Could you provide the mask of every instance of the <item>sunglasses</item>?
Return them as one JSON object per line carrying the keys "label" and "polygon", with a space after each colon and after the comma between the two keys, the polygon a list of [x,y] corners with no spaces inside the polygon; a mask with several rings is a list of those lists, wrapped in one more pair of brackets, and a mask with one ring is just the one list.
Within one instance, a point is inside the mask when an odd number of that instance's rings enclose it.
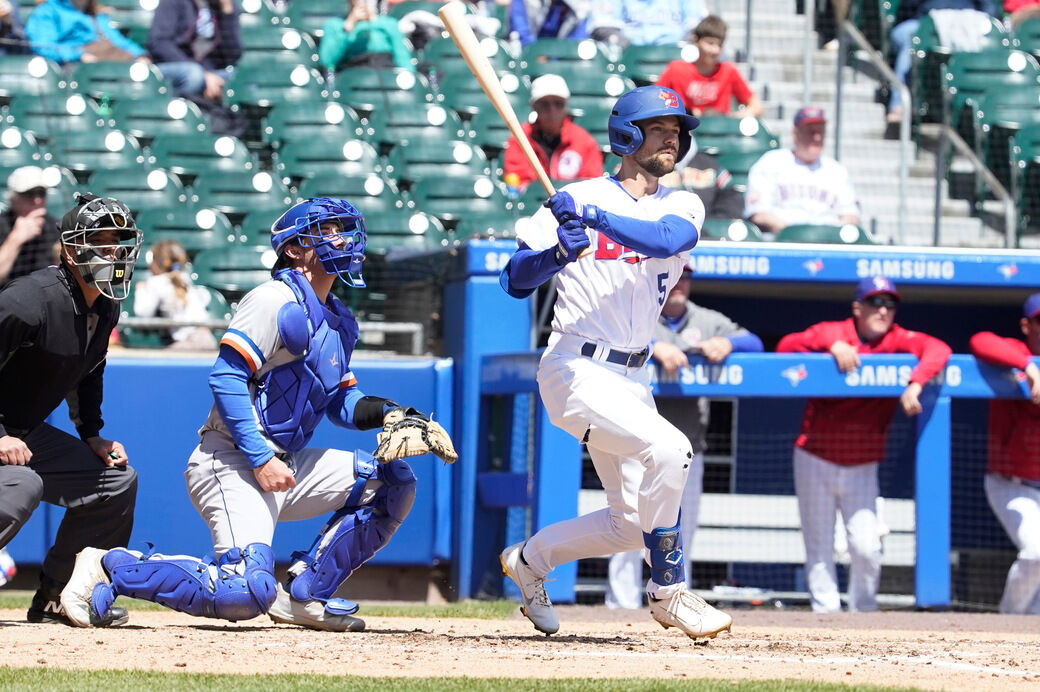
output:
{"label": "sunglasses", "polygon": [[893,310],[897,308],[899,304],[898,300],[880,295],[875,295],[864,299],[863,303],[873,308],[877,309],[884,307],[889,310]]}
{"label": "sunglasses", "polygon": [[31,199],[46,197],[48,192],[47,188],[43,187],[36,187],[17,194],[24,198]]}

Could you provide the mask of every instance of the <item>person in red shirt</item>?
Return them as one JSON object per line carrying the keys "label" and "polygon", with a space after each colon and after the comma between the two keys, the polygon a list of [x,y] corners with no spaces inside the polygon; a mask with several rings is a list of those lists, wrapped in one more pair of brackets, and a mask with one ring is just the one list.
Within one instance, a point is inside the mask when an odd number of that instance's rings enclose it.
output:
{"label": "person in red shirt", "polygon": [[[600,177],[603,173],[603,158],[599,145],[589,133],[570,119],[567,109],[570,92],[565,80],[557,75],[545,74],[532,81],[530,104],[536,117],[533,122],[524,123],[522,127],[542,165],[552,180],[567,181]],[[522,189],[537,178],[537,174],[525,157],[517,140],[511,137],[505,149],[504,164],[504,179],[508,185]]]}
{"label": "person in red shirt", "polygon": [[702,20],[694,30],[694,44],[698,50],[698,57],[693,63],[678,59],[669,63],[658,79],[657,85],[673,89],[681,96],[689,113],[696,116],[716,114],[730,115],[731,99],[735,97],[741,106],[731,114],[736,117],[760,117],[763,111],[763,105],[747,85],[734,64],[720,60],[727,29],[726,23],[718,16],[710,15]]}
{"label": "person in red shirt", "polygon": [[990,404],[987,455],[988,462],[984,483],[985,492],[991,508],[1020,552],[1008,573],[1000,606],[1001,613],[1022,614],[1040,614],[1040,455],[1037,451],[1040,447],[1040,370],[1031,358],[1040,354],[1040,293],[1035,293],[1025,301],[1020,327],[1025,340],[1001,337],[991,332],[979,332],[970,340],[970,350],[977,359],[995,366],[1017,369],[1028,388],[1028,400],[993,399]]}
{"label": "person in red shirt", "polygon": [[[793,455],[794,477],[806,552],[806,580],[814,612],[836,612],[841,610],[834,560],[834,527],[836,511],[840,511],[845,525],[850,557],[848,603],[850,611],[875,611],[880,574],[881,546],[876,507],[879,494],[878,467],[885,454],[885,438],[897,401],[891,398],[817,398],[808,400]],[[777,346],[777,353],[831,352],[841,373],[858,369],[861,354],[912,353],[919,359],[898,402],[909,417],[923,411],[919,399],[923,385],[943,369],[952,350],[942,341],[925,334],[904,329],[893,322],[901,298],[893,282],[884,276],[864,278],[857,286],[851,318],[838,322],[820,322],[804,331],[785,336]]]}

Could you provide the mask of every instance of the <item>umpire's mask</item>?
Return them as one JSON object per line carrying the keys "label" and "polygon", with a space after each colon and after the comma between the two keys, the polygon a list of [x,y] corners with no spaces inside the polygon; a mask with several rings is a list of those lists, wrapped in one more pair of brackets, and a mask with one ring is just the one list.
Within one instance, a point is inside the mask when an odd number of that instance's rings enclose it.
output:
{"label": "umpire's mask", "polygon": [[117,301],[125,300],[129,293],[132,275],[142,241],[142,232],[137,228],[131,212],[123,203],[113,198],[77,193],[76,198],[77,206],[63,216],[60,226],[60,239],[63,250],[68,249],[72,264],[87,284],[94,286],[103,295]]}

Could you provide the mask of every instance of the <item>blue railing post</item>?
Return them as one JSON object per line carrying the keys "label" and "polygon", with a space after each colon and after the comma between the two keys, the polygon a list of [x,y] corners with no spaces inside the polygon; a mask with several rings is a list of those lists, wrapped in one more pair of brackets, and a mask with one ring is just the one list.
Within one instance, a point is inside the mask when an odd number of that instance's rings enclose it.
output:
{"label": "blue railing post", "polygon": [[951,599],[950,551],[951,545],[951,402],[950,396],[939,396],[917,419],[918,435],[916,450],[915,492],[916,496],[916,552],[915,589],[917,606],[924,608],[949,607]]}

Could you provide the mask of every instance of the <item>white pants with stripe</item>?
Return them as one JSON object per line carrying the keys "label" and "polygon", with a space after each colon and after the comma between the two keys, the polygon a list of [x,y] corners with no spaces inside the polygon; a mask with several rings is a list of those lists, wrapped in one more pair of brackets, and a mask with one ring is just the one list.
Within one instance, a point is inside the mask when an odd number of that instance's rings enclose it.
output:
{"label": "white pants with stripe", "polygon": [[984,480],[985,491],[990,506],[1019,552],[1007,575],[1004,592],[1000,604],[1000,612],[1011,614],[1040,614],[1040,489],[1001,475],[987,473]]}

